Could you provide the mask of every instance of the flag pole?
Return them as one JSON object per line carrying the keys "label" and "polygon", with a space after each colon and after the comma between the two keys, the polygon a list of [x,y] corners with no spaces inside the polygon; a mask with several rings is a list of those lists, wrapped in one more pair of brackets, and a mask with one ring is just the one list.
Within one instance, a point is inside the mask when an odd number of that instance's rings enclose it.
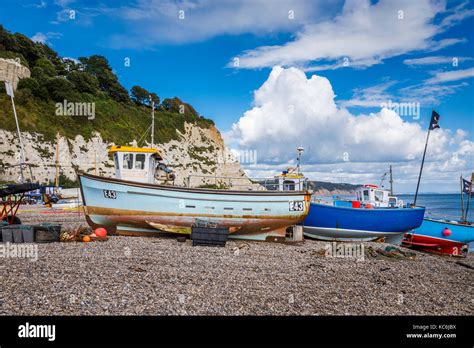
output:
{"label": "flag pole", "polygon": [[474,173],[472,173],[471,176],[471,184],[468,196],[468,200],[465,215],[465,220],[467,223],[468,219],[468,213],[470,205],[471,198],[472,194],[473,183],[474,179]]}
{"label": "flag pole", "polygon": [[464,213],[464,206],[463,189],[463,182],[462,175],[460,176],[460,180],[461,192],[460,190],[461,198],[461,221],[463,221],[465,220]]}
{"label": "flag pole", "polygon": [[14,94],[12,85],[8,82],[5,82],[5,86],[7,91],[7,94],[10,96],[13,108],[16,125],[18,136],[20,147],[20,159],[21,183],[25,182],[24,181],[23,165],[25,164],[25,160],[23,146],[19,124],[14,101]]}
{"label": "flag pole", "polygon": [[417,205],[416,204],[419,188],[420,182],[422,174],[425,158],[426,153],[427,149],[428,142],[431,129],[429,129],[427,135],[423,156],[421,165],[418,179],[414,201],[413,205]]}

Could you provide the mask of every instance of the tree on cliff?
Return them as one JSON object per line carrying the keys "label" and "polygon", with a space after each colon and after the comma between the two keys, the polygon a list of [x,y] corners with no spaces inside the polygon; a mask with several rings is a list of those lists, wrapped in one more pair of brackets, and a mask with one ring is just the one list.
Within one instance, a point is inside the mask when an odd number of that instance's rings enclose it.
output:
{"label": "tree on cliff", "polygon": [[142,105],[151,106],[150,99],[155,103],[155,106],[159,105],[160,101],[160,100],[159,96],[155,93],[147,91],[147,90],[142,87],[138,86],[133,86],[131,89],[131,99],[138,105]]}
{"label": "tree on cliff", "polygon": [[[79,60],[62,58],[55,51],[45,44],[34,42],[22,34],[9,32],[0,25],[0,58],[19,58],[22,65],[29,68],[32,77],[20,79],[15,95],[18,106],[18,112],[22,130],[41,134],[46,140],[55,141],[58,130],[72,140],[78,133],[88,140],[98,131],[106,141],[125,144],[131,140],[141,136],[150,125],[149,112],[131,101],[128,91],[121,85],[106,58],[98,55],[83,57]],[[139,101],[149,107],[149,95],[156,104],[155,131],[155,139],[163,143],[181,138],[179,132],[185,132],[185,124],[189,123],[206,128],[213,125],[212,121],[199,116],[192,106],[176,97],[164,100],[161,106],[159,96],[141,87],[140,94],[132,92],[132,98],[140,97]],[[72,102],[83,102],[94,103],[96,116],[93,120],[83,117],[56,117],[53,103],[65,101]],[[15,123],[12,119],[10,102],[3,90],[3,84],[0,83],[0,129],[16,131]]]}
{"label": "tree on cliff", "polygon": [[75,87],[79,92],[84,93],[89,93],[93,95],[97,94],[99,90],[99,83],[96,77],[90,74],[83,72],[77,71],[73,71],[69,73],[67,78]]}
{"label": "tree on cliff", "polygon": [[162,103],[161,105],[163,109],[170,112],[190,115],[198,117],[199,115],[195,109],[189,104],[184,102],[180,99],[177,97],[175,97],[171,99],[169,98],[165,98]]}
{"label": "tree on cliff", "polygon": [[130,100],[129,95],[127,91],[118,81],[117,76],[113,73],[108,61],[105,57],[98,55],[94,55],[89,57],[80,57],[79,60],[81,62],[84,71],[91,74],[96,77],[99,83],[100,89],[105,92],[116,101],[128,103]]}
{"label": "tree on cliff", "polygon": [[149,100],[149,97],[150,93],[145,89],[139,86],[133,86],[131,89],[131,98],[136,104],[141,105],[147,105]]}
{"label": "tree on cliff", "polygon": [[150,93],[151,98],[155,105],[155,107],[159,105],[160,104],[160,100],[159,96],[155,93],[151,92],[153,93]]}

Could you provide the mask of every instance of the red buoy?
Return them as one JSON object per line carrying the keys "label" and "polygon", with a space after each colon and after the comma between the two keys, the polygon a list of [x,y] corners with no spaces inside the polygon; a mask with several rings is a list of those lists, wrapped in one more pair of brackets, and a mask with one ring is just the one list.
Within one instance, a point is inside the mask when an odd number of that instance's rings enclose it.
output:
{"label": "red buoy", "polygon": [[446,227],[445,227],[442,233],[444,237],[445,236],[446,237],[451,235],[452,233],[450,229]]}
{"label": "red buoy", "polygon": [[94,232],[97,237],[101,238],[105,238],[107,234],[107,232],[105,228],[100,227],[100,228],[95,229],[95,231]]}

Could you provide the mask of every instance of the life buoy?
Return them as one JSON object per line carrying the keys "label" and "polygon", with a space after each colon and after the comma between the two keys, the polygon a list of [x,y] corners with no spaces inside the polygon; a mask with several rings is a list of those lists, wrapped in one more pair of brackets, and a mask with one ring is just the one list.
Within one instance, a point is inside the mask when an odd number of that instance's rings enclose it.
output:
{"label": "life buoy", "polygon": [[379,187],[378,185],[370,184],[365,184],[364,187],[376,188],[380,188]]}

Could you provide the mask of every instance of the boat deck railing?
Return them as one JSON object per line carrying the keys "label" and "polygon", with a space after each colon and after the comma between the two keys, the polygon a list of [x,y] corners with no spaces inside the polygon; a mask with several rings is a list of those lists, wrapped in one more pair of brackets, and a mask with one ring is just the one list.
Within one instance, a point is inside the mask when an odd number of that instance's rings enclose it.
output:
{"label": "boat deck railing", "polygon": [[[214,188],[235,189],[260,190],[279,190],[279,184],[277,179],[273,178],[260,178],[236,177],[209,175],[190,174],[186,180],[186,187],[191,187],[202,186],[213,186]],[[302,178],[297,184],[303,183],[302,184],[304,190],[308,190],[308,182],[307,178]]]}

